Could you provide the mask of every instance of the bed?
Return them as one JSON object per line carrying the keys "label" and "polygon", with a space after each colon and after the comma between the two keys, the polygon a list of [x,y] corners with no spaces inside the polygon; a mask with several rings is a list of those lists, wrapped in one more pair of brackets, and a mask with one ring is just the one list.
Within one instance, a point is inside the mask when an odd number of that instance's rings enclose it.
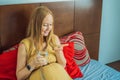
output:
{"label": "bed", "polygon": [[[112,68],[107,66],[108,65],[101,64],[98,60],[99,43],[100,29],[101,20],[102,4],[102,0],[89,0],[85,1],[79,0],[76,0],[72,1],[54,2],[46,3],[42,3],[26,4],[8,5],[0,6],[0,57],[2,60],[1,56],[6,54],[3,53],[20,42],[25,36],[27,27],[29,21],[30,15],[32,11],[35,7],[43,5],[48,7],[53,11],[55,19],[55,34],[57,34],[60,38],[75,32],[77,31],[81,32],[84,37],[85,45],[88,51],[90,57],[89,60],[84,66],[78,65],[79,68],[83,74],[83,77],[81,78],[76,78],[73,80],[120,80],[120,72],[117,71]],[[12,78],[8,76],[3,76],[7,78],[5,79],[1,78],[1,72],[0,75],[0,80],[15,80],[15,78]],[[16,72],[12,72],[11,74],[15,73]],[[9,54],[6,55],[9,56]],[[1,67],[6,67],[4,66],[3,66]]]}
{"label": "bed", "polygon": [[80,78],[73,79],[76,80],[120,80],[120,72],[117,71],[110,67],[100,63],[100,62],[97,61],[93,59],[91,59],[90,63],[89,63],[86,65],[82,67],[80,67],[81,71],[84,73],[84,77]]}

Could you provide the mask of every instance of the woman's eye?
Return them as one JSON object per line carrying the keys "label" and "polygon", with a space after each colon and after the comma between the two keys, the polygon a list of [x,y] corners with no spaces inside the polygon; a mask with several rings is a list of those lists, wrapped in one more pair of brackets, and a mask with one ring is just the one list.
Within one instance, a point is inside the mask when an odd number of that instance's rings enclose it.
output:
{"label": "woman's eye", "polygon": [[47,27],[48,26],[52,26],[52,24],[43,24],[43,26]]}
{"label": "woman's eye", "polygon": [[51,26],[52,26],[52,24],[48,24]]}
{"label": "woman's eye", "polygon": [[46,24],[42,25],[45,26],[49,26]]}

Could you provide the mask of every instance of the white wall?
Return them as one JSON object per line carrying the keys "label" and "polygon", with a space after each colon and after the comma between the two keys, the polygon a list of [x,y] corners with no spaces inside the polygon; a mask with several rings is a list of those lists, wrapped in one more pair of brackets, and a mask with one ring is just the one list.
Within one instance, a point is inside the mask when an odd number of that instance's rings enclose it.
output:
{"label": "white wall", "polygon": [[20,4],[33,3],[38,3],[47,2],[51,2],[64,1],[73,1],[71,0],[0,0],[0,5],[7,5],[16,4]]}
{"label": "white wall", "polygon": [[105,64],[108,63],[115,61],[120,60],[120,0],[103,0],[102,12],[102,16],[101,31],[100,42],[99,57],[99,61]]}

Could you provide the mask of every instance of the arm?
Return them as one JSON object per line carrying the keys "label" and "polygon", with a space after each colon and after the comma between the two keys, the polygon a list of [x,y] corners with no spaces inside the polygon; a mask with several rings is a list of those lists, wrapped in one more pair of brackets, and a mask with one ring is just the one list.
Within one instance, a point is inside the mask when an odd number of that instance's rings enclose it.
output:
{"label": "arm", "polygon": [[63,66],[64,68],[66,65],[66,60],[63,53],[63,48],[58,37],[56,35],[56,44],[59,45],[54,48],[56,57],[57,58],[57,62]]}
{"label": "arm", "polygon": [[30,75],[31,71],[28,70],[26,66],[26,61],[27,55],[26,50],[24,44],[20,44],[18,50],[17,63],[17,68],[16,72],[17,80],[24,80],[25,79]]}
{"label": "arm", "polygon": [[[47,60],[42,56],[38,55],[34,55],[31,60],[31,62],[30,60],[28,64],[27,63],[27,53],[25,47],[25,45],[24,44],[20,44],[19,48],[18,49],[17,63],[17,68],[16,72],[17,80],[25,80],[28,76],[29,78],[29,76],[33,70],[37,69],[39,67],[47,64]],[[32,70],[28,70],[28,68],[26,66],[29,64],[31,67],[32,68],[34,68]]]}

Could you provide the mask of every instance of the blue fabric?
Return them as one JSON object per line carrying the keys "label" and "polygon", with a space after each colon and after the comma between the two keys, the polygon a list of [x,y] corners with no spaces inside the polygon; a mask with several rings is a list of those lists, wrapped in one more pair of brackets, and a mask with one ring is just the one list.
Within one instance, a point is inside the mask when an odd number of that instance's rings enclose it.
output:
{"label": "blue fabric", "polygon": [[112,68],[106,65],[102,64],[99,62],[95,60],[91,59],[90,63],[89,63],[86,65],[82,67],[80,67],[81,70],[83,74],[83,77],[81,78],[77,78],[73,80],[120,80],[120,72],[119,72]]}

